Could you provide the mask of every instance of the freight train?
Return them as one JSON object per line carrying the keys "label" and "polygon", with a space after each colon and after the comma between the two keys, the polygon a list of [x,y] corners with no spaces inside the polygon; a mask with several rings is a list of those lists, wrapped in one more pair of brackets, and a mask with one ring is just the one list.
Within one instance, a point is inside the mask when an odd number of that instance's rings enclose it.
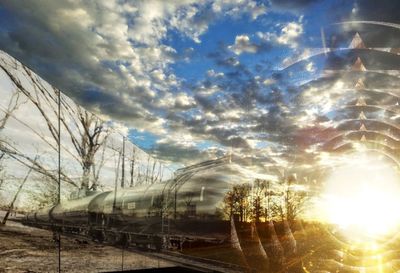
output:
{"label": "freight train", "polygon": [[237,223],[232,219],[228,221],[221,211],[226,193],[232,189],[232,178],[218,172],[218,167],[226,168],[229,162],[226,157],[221,159],[205,162],[179,171],[175,178],[162,183],[104,192],[88,192],[86,196],[68,200],[57,205],[28,214],[23,224],[69,233],[84,235],[100,242],[141,247],[157,250],[165,249],[186,250],[193,254],[193,249],[212,249],[219,256],[222,252],[227,253],[228,259],[218,257],[226,262],[233,258],[233,262],[248,266],[251,259],[257,266],[250,266],[256,268],[261,265],[263,269],[268,268],[269,260],[267,252],[272,253],[278,261],[284,254],[272,224],[266,224],[259,237],[255,227],[248,223]]}

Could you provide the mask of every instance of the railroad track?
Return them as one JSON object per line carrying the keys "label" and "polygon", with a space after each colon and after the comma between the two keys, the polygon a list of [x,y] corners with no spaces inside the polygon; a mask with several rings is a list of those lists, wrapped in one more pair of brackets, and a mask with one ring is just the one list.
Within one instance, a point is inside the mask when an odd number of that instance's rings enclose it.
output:
{"label": "railroad track", "polygon": [[[141,248],[133,246],[124,247],[120,245],[115,245],[106,243],[102,243],[100,245],[105,245],[115,247],[120,249],[123,251],[127,251],[141,254],[146,256],[150,258],[157,258],[174,263],[180,266],[196,270],[202,272],[211,272],[232,273],[247,272],[246,268],[244,268],[238,265],[232,264],[210,259],[187,255],[175,251],[165,250],[157,251],[150,249],[145,248]],[[83,235],[66,233],[62,233],[62,235],[83,240],[91,240]],[[101,243],[95,242],[97,244]]]}
{"label": "railroad track", "polygon": [[184,267],[197,270],[203,272],[213,272],[236,273],[248,271],[246,269],[237,265],[221,262],[214,260],[203,258],[186,255],[177,252],[169,251],[165,250],[160,252],[142,252],[136,249],[129,249],[132,251],[137,252],[141,254],[148,255],[154,258],[158,258],[178,264]]}

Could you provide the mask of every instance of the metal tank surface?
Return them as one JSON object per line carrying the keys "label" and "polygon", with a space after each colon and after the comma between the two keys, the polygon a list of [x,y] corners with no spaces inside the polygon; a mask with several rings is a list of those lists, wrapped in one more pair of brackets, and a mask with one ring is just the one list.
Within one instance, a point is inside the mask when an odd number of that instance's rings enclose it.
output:
{"label": "metal tank surface", "polygon": [[105,226],[114,230],[147,234],[162,234],[166,233],[183,236],[197,236],[214,237],[221,240],[229,236],[229,224],[221,213],[225,193],[231,189],[233,180],[224,173],[225,166],[203,171],[195,174],[185,181],[178,181],[174,179],[151,185],[125,189],[104,193],[93,198],[88,205],[90,217],[89,223],[94,226]]}
{"label": "metal tank surface", "polygon": [[162,220],[167,219],[174,229],[178,227],[191,233],[191,228],[183,228],[183,223],[188,224],[195,224],[223,221],[220,211],[224,196],[231,187],[232,181],[227,174],[225,160],[218,165],[204,168],[186,170],[175,178],[164,182],[105,192],[88,192],[82,197],[74,197],[57,205],[42,209],[28,215],[26,219],[31,222],[45,223],[74,224],[81,225],[111,227],[115,229],[120,228],[127,231],[144,232],[162,232]]}
{"label": "metal tank surface", "polygon": [[69,200],[62,202],[51,209],[50,214],[51,218],[54,222],[75,224],[80,225],[88,223],[89,217],[89,205],[98,195],[103,194],[100,192],[92,192],[87,196],[83,197]]}
{"label": "metal tank surface", "polygon": [[[156,250],[178,250],[185,254],[201,257],[205,255],[209,258],[223,261],[232,264],[248,267],[246,260],[250,261],[257,257],[257,265],[260,260],[266,263],[268,258],[263,245],[258,236],[254,237],[256,226],[251,226],[247,223],[234,221],[235,215],[230,215],[226,207],[226,197],[233,187],[243,182],[243,175],[237,165],[225,160],[216,160],[217,164],[213,161],[202,163],[195,167],[191,166],[177,173],[174,179],[150,185],[144,185],[131,188],[119,188],[115,191],[99,192],[89,192],[87,196],[71,199],[49,208],[43,209],[33,214],[28,215],[24,224],[59,230],[67,233],[78,234],[88,236],[96,241]],[[248,257],[243,256],[243,251],[239,251],[232,242],[237,242],[245,250],[252,254]],[[219,257],[208,256],[213,253]],[[236,239],[232,238],[232,234],[236,234]],[[207,249],[214,249],[211,254]]]}

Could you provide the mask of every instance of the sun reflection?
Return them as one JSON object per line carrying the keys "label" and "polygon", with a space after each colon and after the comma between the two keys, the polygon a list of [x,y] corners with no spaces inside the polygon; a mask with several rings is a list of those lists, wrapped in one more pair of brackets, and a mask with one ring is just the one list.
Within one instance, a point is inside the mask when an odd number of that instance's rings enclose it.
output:
{"label": "sun reflection", "polygon": [[359,153],[346,156],[343,160],[345,163],[339,167],[335,168],[326,181],[319,204],[323,213],[323,217],[326,222],[334,224],[336,230],[350,242],[371,242],[380,241],[385,236],[393,233],[400,224],[400,215],[398,212],[400,208],[400,178],[396,167],[386,161],[381,157],[376,155],[372,156],[365,153]]}

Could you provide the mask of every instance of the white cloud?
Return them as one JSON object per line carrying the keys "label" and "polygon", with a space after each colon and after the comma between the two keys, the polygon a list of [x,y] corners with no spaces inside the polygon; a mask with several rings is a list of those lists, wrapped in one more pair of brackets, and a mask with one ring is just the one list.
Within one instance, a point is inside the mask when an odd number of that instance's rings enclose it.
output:
{"label": "white cloud", "polygon": [[216,78],[220,78],[224,76],[224,73],[222,72],[217,72],[213,69],[207,71],[207,76],[209,77]]}
{"label": "white cloud", "polygon": [[281,44],[288,45],[292,47],[296,47],[297,46],[296,41],[299,36],[303,33],[303,27],[301,23],[293,22],[289,22],[291,23],[286,24],[281,30],[280,36],[277,37],[277,42]]}
{"label": "white cloud", "polygon": [[180,108],[184,108],[191,107],[195,106],[195,100],[187,94],[182,92],[176,96],[175,105],[176,106]]}
{"label": "white cloud", "polygon": [[237,36],[236,36],[234,45],[228,46],[228,49],[235,53],[237,55],[239,55],[243,53],[243,52],[250,53],[256,53],[258,50],[258,46],[250,42],[250,38],[246,35],[239,35]]}
{"label": "white cloud", "polygon": [[245,13],[249,14],[253,20],[257,19],[260,16],[266,13],[267,9],[263,4],[259,4],[255,1],[251,0],[217,0],[213,1],[212,8],[214,12],[219,13],[224,13],[230,16],[237,17]]}
{"label": "white cloud", "polygon": [[[202,36],[215,21],[224,16],[232,19],[255,20],[267,12],[265,6],[253,0],[208,0],[200,2],[193,0],[171,1],[153,0],[131,1],[104,0],[95,2],[87,1],[74,1],[58,2],[45,0],[40,3],[33,2],[7,3],[6,8],[11,10],[20,20],[21,27],[16,26],[16,35],[8,36],[10,53],[14,55],[19,51],[19,59],[31,66],[29,60],[42,62],[37,66],[48,71],[37,71],[64,92],[107,119],[120,120],[119,126],[125,135],[128,128],[134,127],[142,131],[147,131],[163,138],[167,135],[172,137],[168,143],[181,148],[196,148],[195,144],[210,138],[218,145],[227,145],[223,142],[228,138],[233,145],[243,140],[235,135],[242,126],[234,123],[246,114],[234,103],[234,98],[225,98],[219,82],[224,80],[226,76],[223,72],[211,70],[207,71],[207,78],[212,84],[195,87],[192,94],[185,91],[186,87],[170,66],[178,59],[184,61],[187,51],[182,52],[172,47],[168,41],[171,30],[200,44]],[[262,44],[250,42],[250,36],[242,35],[236,38],[231,50],[237,54],[257,52]],[[239,66],[238,58],[229,59],[230,66]],[[182,118],[190,108],[191,113],[187,121]],[[50,70],[56,68],[63,72],[60,76]],[[227,121],[231,123],[229,127],[219,126]],[[211,128],[209,134],[205,132],[205,128]],[[50,47],[48,41],[52,41],[54,48]],[[87,96],[81,92],[89,89]],[[177,141],[184,135],[185,141]],[[17,45],[27,45],[20,49]]]}
{"label": "white cloud", "polygon": [[298,40],[303,33],[302,17],[296,23],[295,21],[286,23],[282,26],[279,24],[277,24],[277,27],[281,26],[279,32],[271,31],[273,32],[257,32],[256,35],[258,38],[264,41],[287,46],[293,48],[297,48],[298,44]]}
{"label": "white cloud", "polygon": [[308,72],[314,72],[315,71],[315,67],[313,62],[309,62],[308,64],[307,62],[306,69]]}
{"label": "white cloud", "polygon": [[245,114],[244,111],[243,111],[239,109],[230,109],[221,114],[221,117],[224,119],[234,120],[238,120]]}
{"label": "white cloud", "polygon": [[273,84],[276,83],[276,80],[272,78],[268,78],[264,80],[263,83],[265,86],[268,86]]}
{"label": "white cloud", "polygon": [[[206,32],[210,24],[222,16],[240,17],[247,14],[252,21],[266,12],[265,6],[254,1],[232,0],[209,0],[200,3],[194,0],[171,1],[153,0],[146,0],[131,2],[113,0],[56,2],[47,0],[40,2],[9,2],[4,6],[20,17],[21,29],[16,28],[17,35],[9,36],[8,47],[10,53],[22,54],[18,58],[25,62],[32,58],[41,60],[41,68],[49,71],[37,71],[59,87],[67,94],[93,109],[117,119],[125,119],[131,126],[138,127],[153,120],[154,111],[149,106],[179,105],[185,107],[192,106],[194,101],[180,95],[170,105],[171,93],[179,91],[180,81],[170,70],[170,66],[182,52],[178,52],[170,46],[163,44],[169,30],[174,29],[197,42],[200,42],[200,36]],[[98,89],[103,98],[82,101],[79,90],[89,87]],[[63,70],[62,76],[52,73],[53,66]],[[49,48],[48,40],[55,44],[54,48]],[[19,48],[14,45],[27,45],[23,48]],[[26,33],[35,33],[27,36]]]}

